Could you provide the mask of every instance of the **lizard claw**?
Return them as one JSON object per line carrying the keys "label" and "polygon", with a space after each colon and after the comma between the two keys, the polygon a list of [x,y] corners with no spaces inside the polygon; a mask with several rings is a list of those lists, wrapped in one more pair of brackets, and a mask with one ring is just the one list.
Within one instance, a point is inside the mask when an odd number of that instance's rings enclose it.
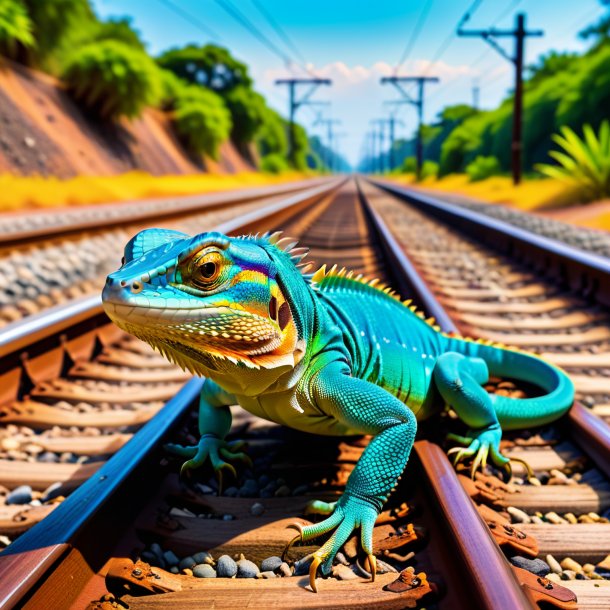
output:
{"label": "lizard claw", "polygon": [[375,555],[371,554],[367,554],[368,565],[369,567],[369,571],[371,575],[371,582],[374,582],[376,577],[377,567],[377,561]]}
{"label": "lizard claw", "polygon": [[309,573],[309,581],[313,592],[317,593],[316,580],[316,576],[318,568],[322,563],[326,559],[319,551],[314,554],[310,568]]}

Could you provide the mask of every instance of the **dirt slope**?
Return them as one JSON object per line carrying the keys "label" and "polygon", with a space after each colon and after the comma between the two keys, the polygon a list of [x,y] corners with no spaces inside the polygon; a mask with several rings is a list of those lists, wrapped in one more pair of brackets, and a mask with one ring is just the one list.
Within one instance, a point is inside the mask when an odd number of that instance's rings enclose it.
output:
{"label": "dirt slope", "polygon": [[7,172],[24,175],[33,174],[53,175],[64,178],[76,175],[105,175],[122,173],[132,170],[143,170],[155,175],[195,173],[202,171],[218,173],[235,173],[254,169],[237,152],[230,143],[223,144],[218,162],[205,159],[198,162],[190,157],[174,136],[168,117],[164,113],[152,109],[145,111],[138,120],[124,121],[117,125],[101,125],[93,121],[75,105],[56,80],[49,76],[3,60],[0,64],[0,173]]}

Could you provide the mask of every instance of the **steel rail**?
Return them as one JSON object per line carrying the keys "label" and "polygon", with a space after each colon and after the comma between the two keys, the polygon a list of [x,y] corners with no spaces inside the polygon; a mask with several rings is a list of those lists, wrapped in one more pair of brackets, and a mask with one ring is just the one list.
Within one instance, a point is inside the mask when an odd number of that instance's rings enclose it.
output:
{"label": "steel rail", "polygon": [[[505,252],[513,258],[520,253],[539,267],[543,266],[550,276],[559,269],[563,270],[560,275],[574,289],[605,304],[610,304],[610,259],[580,250],[558,241],[541,236],[479,213],[441,202],[419,192],[394,185],[386,181],[370,180],[372,184],[414,205],[420,210],[431,214],[447,224],[474,237],[480,241],[487,242],[491,247]],[[566,416],[571,432],[580,446],[606,474],[610,477],[610,425],[577,401]],[[458,328],[411,265],[407,268],[411,285],[416,291],[423,286],[423,291],[419,294],[425,310],[435,317],[443,331],[460,333]],[[406,257],[390,232],[387,237],[388,241],[394,239],[394,246]]]}
{"label": "steel rail", "polygon": [[370,180],[371,183],[406,201],[428,214],[440,219],[461,231],[507,254],[514,259],[520,260],[538,269],[544,269],[547,275],[556,277],[573,289],[605,305],[610,305],[610,259],[593,253],[584,251],[560,241],[546,237],[483,214],[441,201],[425,193],[397,185],[385,180]]}
{"label": "steel rail", "polygon": [[[91,576],[100,567],[98,559],[102,551],[114,542],[91,532],[91,522],[104,516],[119,527],[124,525],[135,509],[129,499],[129,494],[138,494],[145,499],[151,491],[145,484],[155,478],[158,460],[151,459],[152,454],[197,397],[203,380],[193,378],[124,446],[108,460],[104,466],[67,498],[47,517],[17,539],[0,554],[0,608],[9,609],[27,602],[42,583],[56,577],[56,570],[65,565],[78,564]],[[18,351],[58,336],[76,319],[81,323],[98,316],[104,317],[99,297],[92,297],[55,309],[45,320],[45,316],[8,326],[0,334],[3,360],[14,360]],[[236,234],[257,231],[297,214],[311,204],[320,201],[340,187],[344,179],[331,181],[289,196],[280,201],[241,217],[221,224],[215,229],[228,233]],[[66,596],[66,600],[72,595],[68,590],[60,594]]]}
{"label": "steel rail", "polygon": [[[99,204],[74,208],[56,208],[52,210],[33,210],[25,212],[7,212],[0,219],[0,237],[3,246],[31,245],[32,241],[72,234],[86,230],[102,229],[140,222],[151,219],[182,216],[237,204],[306,190],[333,181],[325,178],[293,182],[278,185],[168,198],[136,201],[126,201],[110,204]],[[24,221],[33,221],[38,227],[27,229],[19,229],[19,225]]]}
{"label": "steel rail", "polygon": [[[426,441],[415,442],[415,452],[432,486],[427,491],[432,494],[440,510],[451,540],[460,558],[469,568],[464,572],[471,580],[472,591],[480,607],[489,609],[504,608],[531,610],[532,606],[514,574],[513,570],[458,480],[457,476],[446,455],[438,446]],[[371,222],[385,250],[389,252],[395,266],[393,270],[399,283],[413,291],[408,293],[409,297],[413,296],[426,312],[434,316],[444,331],[455,330],[455,325],[448,314],[435,298],[423,279],[418,274],[379,213],[370,206],[359,184],[360,196]]]}
{"label": "steel rail", "polygon": [[[57,305],[46,310],[9,324],[0,329],[0,358],[15,355],[33,344],[60,333],[75,324],[103,314],[100,295],[92,295],[74,300],[66,304]],[[269,205],[218,225],[213,229],[229,234],[261,230],[271,216],[280,220],[295,213],[295,209],[305,207],[313,201],[338,188],[342,181],[333,180],[289,195],[285,198]]]}

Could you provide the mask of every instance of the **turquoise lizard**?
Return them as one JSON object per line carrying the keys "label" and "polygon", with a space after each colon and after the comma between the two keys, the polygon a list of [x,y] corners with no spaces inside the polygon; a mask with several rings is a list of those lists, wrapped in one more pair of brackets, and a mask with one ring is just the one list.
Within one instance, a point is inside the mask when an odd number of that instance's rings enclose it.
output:
{"label": "turquoise lizard", "polygon": [[[312,275],[301,261],[308,251],[280,234],[232,238],[212,231],[192,237],[175,231],[148,228],[126,244],[123,267],[108,276],[102,299],[106,313],[124,330],[154,346],[171,361],[205,378],[200,400],[199,427],[201,438],[196,446],[169,445],[171,451],[187,458],[182,470],[197,468],[209,458],[215,471],[234,470],[231,461],[246,459],[238,441],[225,441],[231,425],[230,405],[238,404],[255,415],[303,431],[326,435],[369,435],[373,437],[349,477],[344,493],[335,504],[318,503],[330,516],[319,523],[297,528],[302,542],[334,532],[314,555],[309,575],[313,590],[318,567],[327,574],[338,551],[357,527],[374,579],[376,566],[371,539],[375,520],[405,467],[415,438],[417,423],[435,413],[444,400],[470,429],[468,434],[452,438],[466,447],[452,449],[457,462],[473,457],[472,473],[489,459],[498,467],[506,467],[510,461],[500,453],[501,431],[550,423],[568,410],[573,401],[573,384],[561,370],[533,355],[444,334],[379,282],[323,266]],[[535,398],[515,399],[489,394],[482,388],[490,373],[538,384],[547,394]]]}

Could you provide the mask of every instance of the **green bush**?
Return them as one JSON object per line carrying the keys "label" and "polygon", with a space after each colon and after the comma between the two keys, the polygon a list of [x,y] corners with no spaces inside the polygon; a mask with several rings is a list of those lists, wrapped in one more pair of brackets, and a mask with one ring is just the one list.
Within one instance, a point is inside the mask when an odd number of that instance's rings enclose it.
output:
{"label": "green bush", "polygon": [[279,174],[283,172],[288,170],[288,164],[285,158],[279,154],[273,153],[265,156],[261,159],[260,166],[260,170],[266,173],[273,174]]}
{"label": "green bush", "polygon": [[411,156],[406,158],[405,158],[401,166],[402,172],[409,174],[415,174],[417,170],[417,161],[415,156]]}
{"label": "green bush", "polygon": [[192,152],[197,154],[204,153],[215,159],[218,158],[219,147],[221,143],[228,139],[232,127],[230,114],[220,97],[213,92],[202,87],[187,86],[177,99],[175,104],[174,121],[176,131],[185,144]]}
{"label": "green bush", "polygon": [[437,162],[429,160],[425,160],[422,165],[421,178],[424,179],[430,177],[437,177],[439,170],[439,165]]}
{"label": "green bush", "polygon": [[231,114],[233,126],[231,134],[231,138],[237,145],[242,145],[251,141],[263,123],[266,106],[263,96],[248,88],[240,84],[232,89],[223,96],[226,104]]}
{"label": "green bush", "polygon": [[122,117],[137,117],[145,106],[157,104],[161,94],[161,89],[158,69],[152,60],[144,53],[117,41],[106,40],[101,42],[84,46],[74,53],[65,69],[63,78],[71,95],[88,109],[102,119],[116,119]]}
{"label": "green bush", "polygon": [[571,128],[565,126],[560,129],[561,135],[555,134],[552,139],[563,151],[552,151],[548,154],[557,161],[559,165],[538,164],[535,168],[545,175],[574,183],[585,200],[591,200],[602,199],[610,196],[610,123],[607,119],[601,123],[598,135],[588,123],[583,128],[584,138],[580,138]]}
{"label": "green bush", "polygon": [[14,59],[18,56],[23,49],[32,48],[35,43],[32,31],[33,26],[26,9],[23,3],[19,0],[0,0],[0,53]]}
{"label": "green bush", "polygon": [[286,128],[282,117],[275,111],[267,107],[263,113],[262,122],[255,136],[255,141],[260,155],[264,156],[275,153],[285,157],[287,153],[287,141]]}
{"label": "green bush", "polygon": [[497,158],[492,156],[477,156],[474,160],[466,166],[466,172],[471,182],[481,181],[498,174],[501,172],[500,164]]}
{"label": "green bush", "polygon": [[182,79],[177,76],[172,72],[166,69],[158,68],[158,74],[160,82],[161,92],[159,102],[160,107],[165,110],[171,110],[175,109],[176,103],[179,97],[181,97],[190,86]]}

